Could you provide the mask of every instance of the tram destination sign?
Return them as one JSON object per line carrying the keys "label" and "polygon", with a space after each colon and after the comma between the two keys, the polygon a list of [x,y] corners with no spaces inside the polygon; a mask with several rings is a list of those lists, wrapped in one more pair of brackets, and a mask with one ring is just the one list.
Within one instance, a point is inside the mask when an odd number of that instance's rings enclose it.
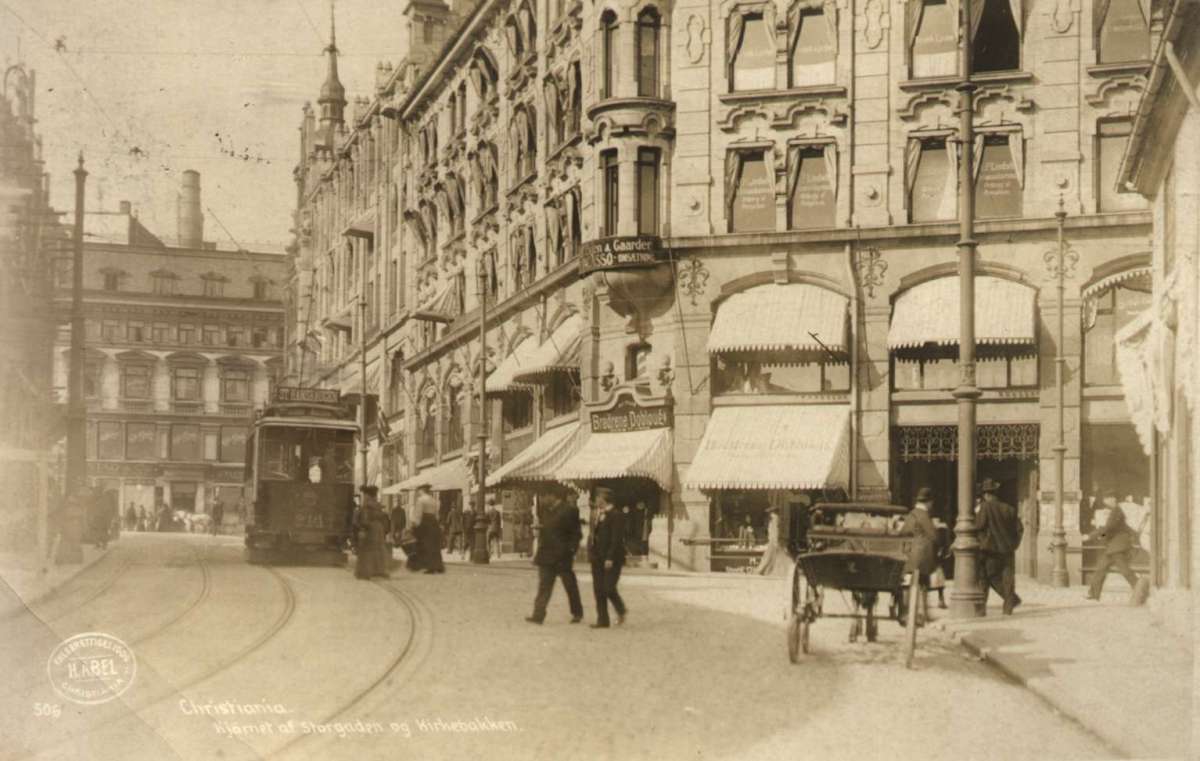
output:
{"label": "tram destination sign", "polygon": [[276,403],[310,403],[336,405],[341,402],[340,391],[336,389],[307,388],[286,386],[280,386],[276,388],[275,399]]}
{"label": "tram destination sign", "polygon": [[608,433],[629,432],[668,427],[671,425],[671,408],[666,405],[643,407],[628,399],[623,399],[612,410],[596,411],[591,414],[591,430],[595,433]]}
{"label": "tram destination sign", "polygon": [[667,259],[667,252],[662,245],[661,239],[655,236],[614,236],[586,242],[581,245],[579,271],[583,275],[596,271],[631,268],[651,267]]}

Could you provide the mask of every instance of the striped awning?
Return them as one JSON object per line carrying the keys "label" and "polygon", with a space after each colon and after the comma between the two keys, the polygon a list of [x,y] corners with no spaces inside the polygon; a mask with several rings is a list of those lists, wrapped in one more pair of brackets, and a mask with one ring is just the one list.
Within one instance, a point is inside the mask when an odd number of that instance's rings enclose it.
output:
{"label": "striped awning", "polygon": [[1085,288],[1081,294],[1082,299],[1092,298],[1115,285],[1138,279],[1143,280],[1147,291],[1149,288],[1153,270],[1148,266],[1136,267],[1113,274],[1103,278]]}
{"label": "striped awning", "polygon": [[670,490],[672,482],[673,452],[670,428],[655,428],[649,430],[615,433],[593,433],[586,439],[581,448],[558,469],[557,478],[564,481],[591,481],[616,478],[641,477],[653,480],[664,490]]}
{"label": "striped awning", "polygon": [[511,460],[503,465],[487,477],[486,486],[492,488],[511,483],[557,480],[557,473],[561,465],[579,450],[585,438],[584,430],[579,421],[549,430]]}
{"label": "striped awning", "polygon": [[847,485],[849,472],[848,441],[848,405],[776,405],[721,407],[713,411],[696,454],[684,480],[686,487],[701,490],[720,490],[815,489]]}
{"label": "striped awning", "polygon": [[564,321],[533,353],[527,365],[516,372],[513,377],[516,383],[537,383],[544,382],[544,376],[557,371],[578,370],[580,365],[580,351],[582,340],[583,319],[577,313]]}
{"label": "striped awning", "polygon": [[443,491],[462,490],[468,487],[469,475],[465,463],[461,457],[422,471],[402,481],[383,488],[380,493],[384,495],[398,494],[404,491],[410,491],[424,484],[428,484],[432,491]]}
{"label": "striped awning", "polygon": [[735,294],[720,305],[708,339],[707,348],[709,353],[794,350],[803,351],[820,351],[823,346],[834,351],[846,351],[847,298],[830,290],[809,284],[793,283],[763,285]]}
{"label": "striped awning", "polygon": [[[955,277],[944,277],[924,283],[903,292],[896,300],[888,336],[888,349],[920,347],[928,343],[943,345],[957,345],[959,341],[959,280]],[[1034,344],[1036,340],[1036,290],[1020,283],[988,276],[975,278],[975,331],[977,344]]]}
{"label": "striped awning", "polygon": [[538,347],[538,342],[531,337],[526,337],[506,356],[485,380],[485,394],[497,394],[506,392],[523,386],[515,382],[514,377],[517,372],[530,367]]}
{"label": "striped awning", "polygon": [[459,303],[457,282],[456,278],[451,278],[442,285],[426,300],[418,305],[411,315],[415,319],[447,323],[452,321],[459,315]]}

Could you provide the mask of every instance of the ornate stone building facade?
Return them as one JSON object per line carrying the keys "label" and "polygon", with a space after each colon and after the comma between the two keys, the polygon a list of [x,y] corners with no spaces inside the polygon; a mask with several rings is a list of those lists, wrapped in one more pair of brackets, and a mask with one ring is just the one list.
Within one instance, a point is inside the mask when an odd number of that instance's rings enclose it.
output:
{"label": "ornate stone building facade", "polygon": [[[1113,336],[1148,297],[1149,214],[1145,201],[1118,188],[1116,174],[1162,22],[1159,6],[1137,0],[1092,0],[1035,7],[1020,0],[977,1],[968,23],[974,55],[976,141],[965,147],[956,141],[958,4],[941,0],[581,2],[488,0],[462,10],[422,0],[405,10],[410,59],[379,71],[377,91],[346,113],[332,45],[330,78],[303,124],[292,372],[311,382],[357,390],[380,394],[392,438],[372,429],[371,477],[400,491],[423,479],[435,483],[447,508],[470,492],[471,446],[487,399],[490,479],[515,513],[546,477],[611,486],[634,516],[630,548],[690,568],[741,568],[753,562],[765,537],[768,508],[834,497],[908,501],[918,486],[932,485],[947,516],[954,508],[956,311],[957,165],[964,149],[977,159],[980,475],[998,478],[1035,535],[1051,529],[1057,425],[1054,358],[1065,355],[1066,502],[1075,581],[1091,562],[1079,541],[1099,492],[1113,489],[1140,507],[1149,495],[1149,464],[1137,443],[1116,375]],[[1074,266],[1064,273],[1065,333],[1057,335],[1057,280],[1047,266],[1061,202]],[[488,303],[487,388],[478,389],[480,295]],[[1044,539],[1027,541],[1023,569],[1048,575]]]}
{"label": "ornate stone building facade", "polygon": [[[203,239],[198,174],[185,171],[180,198],[178,245],[167,245],[139,222],[126,201],[118,211],[85,214],[84,268],[85,363],[84,388],[87,407],[87,475],[93,485],[118,491],[122,513],[131,505],[153,512],[159,500],[176,510],[209,512],[217,499],[224,502],[226,530],[236,530],[243,478],[245,439],[255,406],[262,406],[283,369],[284,310],[281,295],[286,276],[286,258],[280,254],[219,249]],[[65,402],[70,339],[68,319],[71,297],[70,258],[61,259],[54,299],[63,326],[54,347],[55,383]]]}

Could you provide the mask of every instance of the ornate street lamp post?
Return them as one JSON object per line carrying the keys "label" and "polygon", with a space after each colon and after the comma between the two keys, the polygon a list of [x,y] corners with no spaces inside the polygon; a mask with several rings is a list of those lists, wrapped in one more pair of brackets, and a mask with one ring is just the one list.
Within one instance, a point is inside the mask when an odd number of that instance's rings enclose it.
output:
{"label": "ornate street lamp post", "polygon": [[471,555],[471,563],[488,564],[490,560],[487,538],[488,519],[485,513],[485,486],[487,471],[487,454],[488,422],[485,385],[487,372],[487,347],[486,336],[487,314],[487,274],[482,257],[477,260],[477,279],[480,316],[479,329],[480,353],[477,386],[479,397],[479,418],[477,483],[476,506],[474,513],[474,524],[475,538]]}
{"label": "ornate street lamp post", "polygon": [[962,79],[957,88],[960,94],[959,109],[959,143],[960,149],[959,206],[960,238],[957,244],[960,292],[959,384],[952,392],[958,406],[957,487],[957,518],[954,529],[955,574],[950,606],[954,618],[971,618],[984,615],[984,597],[978,578],[979,543],[976,535],[974,509],[974,491],[976,471],[976,404],[981,392],[976,385],[974,293],[976,242],[974,235],[975,210],[973,156],[974,134],[973,118],[975,85],[971,81],[972,50],[969,24],[972,0],[963,0],[961,8],[960,66]]}
{"label": "ornate street lamp post", "polygon": [[1065,242],[1064,229],[1066,214],[1063,200],[1060,196],[1058,210],[1055,214],[1057,221],[1057,246],[1046,253],[1044,259],[1050,276],[1057,280],[1057,332],[1055,366],[1056,370],[1056,390],[1057,440],[1054,447],[1056,479],[1055,484],[1055,520],[1050,548],[1053,556],[1052,584],[1057,587],[1069,587],[1069,577],[1066,559],[1067,544],[1064,520],[1064,481],[1066,444],[1065,439],[1065,402],[1064,398],[1065,366],[1064,348],[1065,334],[1064,305],[1064,280],[1072,273],[1079,258],[1078,253]]}

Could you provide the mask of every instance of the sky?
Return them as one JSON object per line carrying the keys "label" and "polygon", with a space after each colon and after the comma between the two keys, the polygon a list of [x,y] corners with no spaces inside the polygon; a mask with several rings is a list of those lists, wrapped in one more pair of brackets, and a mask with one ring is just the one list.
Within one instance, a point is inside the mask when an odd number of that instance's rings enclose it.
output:
{"label": "sky", "polygon": [[[288,244],[296,195],[292,172],[299,158],[299,127],[303,103],[315,100],[327,67],[321,50],[328,44],[331,0],[0,0],[0,57],[6,67],[19,62],[37,71],[36,114],[51,182],[51,203],[62,212],[74,210],[74,167],[82,150],[87,171],[86,211],[116,211],[121,200],[129,200],[144,225],[169,243],[176,235],[175,200],[183,170],[196,169],[201,175],[205,238],[229,249],[236,243],[250,250],[281,250]],[[339,71],[349,99],[373,94],[376,63],[401,59],[402,3],[372,0],[337,0],[336,10]]]}

